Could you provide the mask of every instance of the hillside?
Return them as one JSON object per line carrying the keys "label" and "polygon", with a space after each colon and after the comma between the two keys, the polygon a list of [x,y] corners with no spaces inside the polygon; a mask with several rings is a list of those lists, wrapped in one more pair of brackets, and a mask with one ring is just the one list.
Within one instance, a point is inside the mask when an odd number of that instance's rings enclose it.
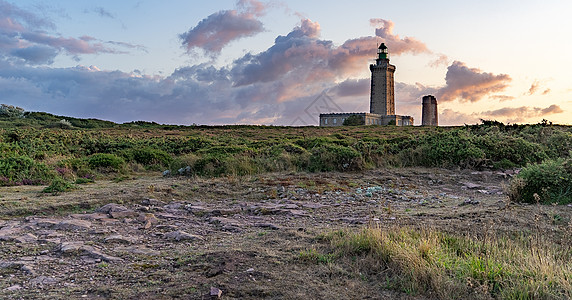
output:
{"label": "hillside", "polygon": [[217,298],[220,291],[223,299],[347,299],[351,298],[472,299],[564,299],[572,297],[572,241],[570,233],[572,222],[572,128],[544,123],[532,125],[507,125],[492,121],[461,127],[346,126],[334,128],[255,126],[178,126],[139,122],[119,124],[104,121],[73,119],[41,113],[1,116],[0,143],[0,244],[0,296],[5,298],[188,299]]}

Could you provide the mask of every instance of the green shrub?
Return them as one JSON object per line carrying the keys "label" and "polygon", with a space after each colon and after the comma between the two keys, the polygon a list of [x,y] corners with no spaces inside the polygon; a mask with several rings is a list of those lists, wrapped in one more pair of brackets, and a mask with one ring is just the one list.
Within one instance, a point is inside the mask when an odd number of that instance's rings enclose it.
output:
{"label": "green shrub", "polygon": [[514,137],[504,134],[493,133],[484,136],[480,136],[475,139],[475,145],[483,150],[486,156],[486,158],[501,168],[505,167],[524,166],[529,163],[536,163],[540,162],[548,157],[540,144],[531,142],[519,137]]}
{"label": "green shrub", "polygon": [[484,151],[475,144],[475,136],[463,130],[453,130],[451,131],[429,133],[421,138],[419,141],[405,141],[400,144],[402,149],[399,154],[402,161],[407,165],[419,165],[431,167],[448,167],[459,166],[465,168],[478,168],[485,164],[486,160],[486,156]]}
{"label": "green shrub", "polygon": [[128,159],[147,166],[156,165],[164,166],[168,166],[172,162],[173,158],[165,151],[147,147],[143,147],[145,148],[130,149],[124,152],[124,156]]}
{"label": "green shrub", "polygon": [[352,115],[350,116],[344,120],[343,125],[346,126],[354,126],[365,125],[365,119],[361,117],[363,116],[357,115]]}
{"label": "green shrub", "polygon": [[75,179],[75,184],[83,184],[92,183],[95,181],[91,178],[82,177]]}
{"label": "green shrub", "polygon": [[549,159],[540,164],[534,164],[523,168],[520,172],[511,182],[508,193],[511,200],[518,202],[533,203],[539,202],[544,204],[553,203],[565,204],[572,203],[572,159],[565,159],[560,158],[556,159]]}
{"label": "green shrub", "polygon": [[110,168],[115,170],[119,170],[124,167],[125,161],[121,158],[113,154],[103,153],[94,154],[87,158],[88,166],[93,169],[104,168]]}
{"label": "green shrub", "polygon": [[45,164],[36,162],[28,156],[11,155],[6,157],[0,157],[0,179],[0,185],[27,184],[38,184],[49,181],[55,176],[54,171],[49,169]]}
{"label": "green shrub", "polygon": [[57,194],[71,190],[74,188],[74,185],[68,182],[62,178],[60,177],[55,177],[53,181],[52,181],[50,185],[42,190],[43,193],[48,193]]}
{"label": "green shrub", "polygon": [[363,161],[359,152],[350,147],[335,145],[323,145],[312,150],[309,159],[307,170],[311,172],[334,171],[340,171],[359,170],[363,168]]}

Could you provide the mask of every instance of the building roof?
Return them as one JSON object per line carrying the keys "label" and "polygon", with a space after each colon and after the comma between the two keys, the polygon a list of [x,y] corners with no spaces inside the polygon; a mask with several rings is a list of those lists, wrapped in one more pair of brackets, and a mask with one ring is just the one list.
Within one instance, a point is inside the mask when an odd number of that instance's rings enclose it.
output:
{"label": "building roof", "polygon": [[388,49],[386,45],[383,43],[382,42],[378,49],[383,49],[381,50]]}

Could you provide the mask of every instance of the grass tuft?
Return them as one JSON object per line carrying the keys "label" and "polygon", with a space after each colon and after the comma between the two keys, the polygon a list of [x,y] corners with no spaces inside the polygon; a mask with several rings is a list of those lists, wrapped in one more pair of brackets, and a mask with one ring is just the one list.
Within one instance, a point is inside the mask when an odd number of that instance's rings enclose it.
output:
{"label": "grass tuft", "polygon": [[534,241],[535,236],[523,236],[508,237],[497,234],[488,234],[484,237],[474,237],[460,236],[429,229],[416,229],[405,227],[382,228],[378,227],[369,227],[357,232],[337,232],[324,236],[330,241],[331,249],[326,255],[311,249],[300,254],[303,260],[319,262],[331,262],[330,257],[344,258],[358,265],[360,271],[389,288],[415,295],[419,294],[432,295],[445,299],[487,298],[512,299],[567,299],[572,297],[572,276],[571,245],[546,241],[539,243]]}

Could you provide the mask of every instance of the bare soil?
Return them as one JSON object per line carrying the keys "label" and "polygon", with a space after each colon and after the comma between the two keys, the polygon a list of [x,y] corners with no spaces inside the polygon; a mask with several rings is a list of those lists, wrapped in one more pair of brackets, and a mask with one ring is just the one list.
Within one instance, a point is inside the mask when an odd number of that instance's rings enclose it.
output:
{"label": "bare soil", "polygon": [[350,264],[314,264],[300,259],[300,252],[322,247],[321,235],[340,229],[360,229],[370,224],[427,227],[463,234],[485,234],[489,230],[513,233],[539,231],[554,241],[569,233],[572,207],[510,204],[502,189],[512,173],[417,168],[373,170],[357,173],[318,173],[268,174],[255,176],[215,178],[162,177],[150,174],[131,177],[121,182],[99,181],[59,195],[41,194],[42,187],[0,187],[0,299],[217,299],[240,299],[426,299],[425,296],[413,296],[385,289],[384,283],[365,276]]}

